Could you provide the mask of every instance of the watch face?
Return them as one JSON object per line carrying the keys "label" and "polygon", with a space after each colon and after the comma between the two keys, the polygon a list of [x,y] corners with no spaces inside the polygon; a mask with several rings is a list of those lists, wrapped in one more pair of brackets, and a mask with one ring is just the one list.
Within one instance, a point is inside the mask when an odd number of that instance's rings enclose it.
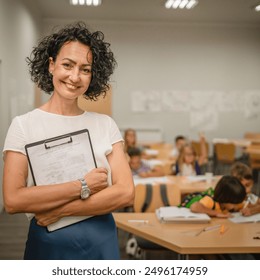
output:
{"label": "watch face", "polygon": [[82,188],[81,193],[81,198],[84,199],[88,198],[90,195],[90,190],[87,188]]}

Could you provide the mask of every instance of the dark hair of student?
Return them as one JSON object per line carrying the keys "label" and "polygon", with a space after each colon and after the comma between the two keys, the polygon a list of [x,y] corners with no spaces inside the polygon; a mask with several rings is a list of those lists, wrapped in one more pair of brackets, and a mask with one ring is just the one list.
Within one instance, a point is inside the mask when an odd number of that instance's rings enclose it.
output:
{"label": "dark hair of student", "polygon": [[228,203],[237,204],[243,202],[246,196],[246,193],[245,188],[241,183],[238,178],[228,175],[224,175],[219,181],[216,186],[214,192],[214,201],[221,203]]}
{"label": "dark hair of student", "polygon": [[253,176],[251,168],[245,164],[241,162],[236,162],[231,166],[231,170],[230,171],[231,175],[236,177],[240,180],[244,179],[249,180],[253,180]]}
{"label": "dark hair of student", "polygon": [[187,138],[183,137],[185,136],[179,135],[175,137],[175,143],[176,143],[180,140],[184,140]]}
{"label": "dark hair of student", "polygon": [[49,94],[51,94],[54,89],[52,80],[52,76],[49,72],[49,58],[52,57],[55,62],[57,56],[64,43],[77,41],[85,45],[89,46],[93,56],[92,71],[92,79],[88,89],[84,94],[85,99],[95,100],[102,94],[104,97],[109,88],[109,79],[114,70],[116,63],[114,56],[110,49],[110,44],[104,41],[104,35],[100,30],[92,33],[86,28],[86,24],[83,22],[78,22],[73,24],[70,24],[59,30],[57,32],[45,37],[39,42],[38,46],[34,48],[30,56],[26,58],[29,68],[32,81],[37,84],[40,89]]}
{"label": "dark hair of student", "polygon": [[137,156],[141,156],[141,150],[139,148],[135,147],[129,147],[127,151],[127,152],[129,156],[130,157]]}

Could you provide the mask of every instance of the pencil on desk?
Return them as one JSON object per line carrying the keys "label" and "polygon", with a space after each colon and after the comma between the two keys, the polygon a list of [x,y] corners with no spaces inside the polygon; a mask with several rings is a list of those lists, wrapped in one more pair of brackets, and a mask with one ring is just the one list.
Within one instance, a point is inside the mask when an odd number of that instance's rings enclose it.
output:
{"label": "pencil on desk", "polygon": [[211,231],[217,229],[222,225],[218,224],[217,225],[206,227],[205,227],[198,232],[197,232],[195,236],[197,236],[201,234],[202,232]]}
{"label": "pencil on desk", "polygon": [[128,222],[133,223],[144,223],[145,224],[150,222],[147,220],[128,220]]}
{"label": "pencil on desk", "polygon": [[222,234],[223,234],[229,229],[223,225],[221,225],[219,233]]}

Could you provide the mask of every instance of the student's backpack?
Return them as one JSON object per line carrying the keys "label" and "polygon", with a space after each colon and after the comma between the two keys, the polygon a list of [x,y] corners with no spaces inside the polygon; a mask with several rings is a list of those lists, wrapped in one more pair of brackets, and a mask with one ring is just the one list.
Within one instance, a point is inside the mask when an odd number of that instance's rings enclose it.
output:
{"label": "student's backpack", "polygon": [[202,192],[197,192],[191,193],[184,197],[179,207],[183,207],[190,208],[191,205],[195,202],[200,201],[203,197],[208,196],[210,196],[212,199],[214,195],[214,189],[212,188],[208,188],[208,189]]}

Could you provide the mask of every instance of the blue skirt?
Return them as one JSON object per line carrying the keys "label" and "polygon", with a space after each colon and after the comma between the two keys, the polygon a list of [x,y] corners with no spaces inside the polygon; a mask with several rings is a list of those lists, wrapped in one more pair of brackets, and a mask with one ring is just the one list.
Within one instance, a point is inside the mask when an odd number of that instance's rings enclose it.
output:
{"label": "blue skirt", "polygon": [[52,232],[49,232],[46,227],[38,226],[34,217],[31,221],[24,256],[25,260],[119,260],[119,251],[116,226],[112,214],[108,214],[106,215],[96,216],[57,230]]}

